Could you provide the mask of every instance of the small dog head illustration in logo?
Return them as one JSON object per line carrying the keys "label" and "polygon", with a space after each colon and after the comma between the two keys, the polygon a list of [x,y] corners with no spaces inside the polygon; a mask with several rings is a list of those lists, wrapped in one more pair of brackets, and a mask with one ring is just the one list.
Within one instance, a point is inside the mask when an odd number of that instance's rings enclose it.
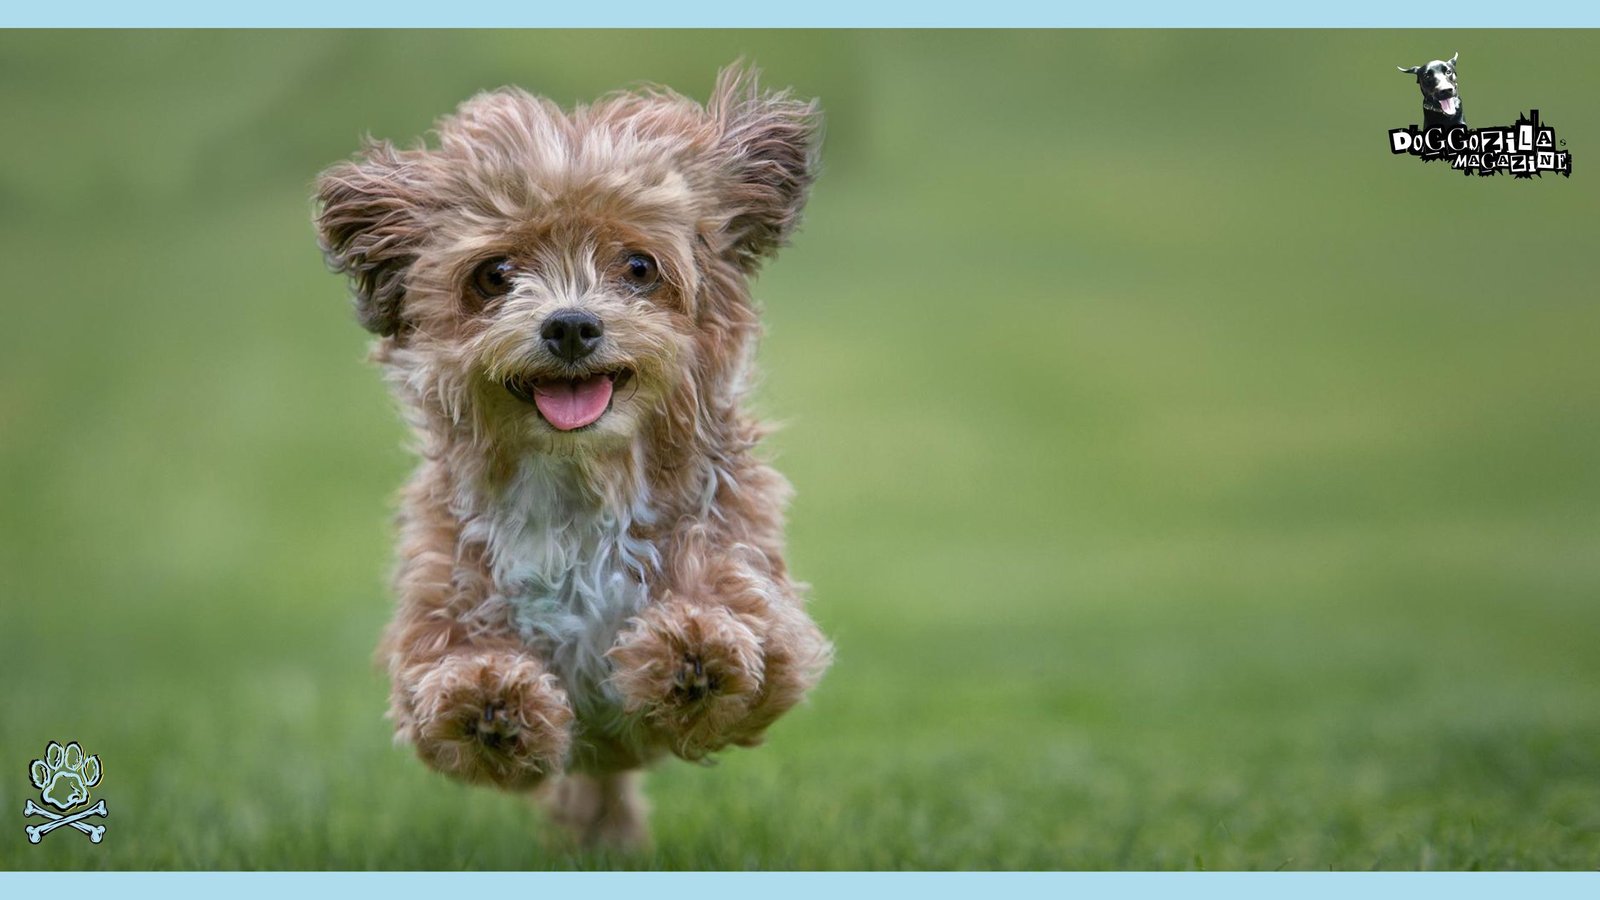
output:
{"label": "small dog head illustration in logo", "polygon": [[1396,67],[1401,71],[1415,76],[1423,99],[1424,128],[1439,127],[1466,126],[1458,85],[1457,62],[1459,55],[1458,51],[1448,60],[1433,60],[1422,66]]}
{"label": "small dog head illustration in logo", "polygon": [[30,777],[33,784],[41,793],[41,799],[63,813],[57,813],[27,800],[24,811],[25,817],[38,816],[48,820],[42,824],[25,826],[30,842],[39,843],[43,836],[60,827],[68,826],[90,837],[91,842],[100,843],[106,826],[88,824],[85,820],[92,817],[104,818],[108,813],[104,799],[91,807],[69,814],[64,813],[86,803],[90,797],[90,789],[100,782],[102,771],[98,756],[85,754],[79,744],[71,742],[64,747],[56,742],[50,742],[42,759],[33,760],[30,767]]}

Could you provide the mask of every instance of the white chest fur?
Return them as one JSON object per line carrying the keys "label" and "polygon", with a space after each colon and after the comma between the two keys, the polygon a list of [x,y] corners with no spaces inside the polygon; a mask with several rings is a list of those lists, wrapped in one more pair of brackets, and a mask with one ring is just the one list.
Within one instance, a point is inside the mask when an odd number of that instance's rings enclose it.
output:
{"label": "white chest fur", "polygon": [[488,549],[496,593],[486,600],[479,615],[511,625],[555,669],[585,726],[606,731],[619,720],[618,699],[605,683],[611,671],[605,655],[622,626],[646,603],[646,574],[660,565],[654,545],[629,535],[630,526],[650,514],[640,498],[625,504],[607,504],[584,485],[573,462],[561,459],[539,458],[525,462],[512,482],[489,497],[476,498],[477,513],[467,515],[464,538],[482,541]]}

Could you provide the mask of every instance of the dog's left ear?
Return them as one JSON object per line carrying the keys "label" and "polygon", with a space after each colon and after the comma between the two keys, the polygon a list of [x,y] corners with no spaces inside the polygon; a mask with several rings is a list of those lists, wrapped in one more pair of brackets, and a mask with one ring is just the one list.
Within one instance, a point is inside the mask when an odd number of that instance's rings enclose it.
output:
{"label": "dog's left ear", "polygon": [[716,155],[725,176],[724,199],[725,237],[740,266],[749,273],[784,244],[797,226],[811,185],[816,178],[822,127],[820,110],[816,101],[800,101],[786,91],[765,92],[758,86],[758,70],[737,62],[721,71],[707,109],[718,129]]}
{"label": "dog's left ear", "polygon": [[1414,66],[1410,67],[1397,67],[1398,70],[1405,73],[1415,75],[1421,71],[1422,67],[1420,66]]}
{"label": "dog's left ear", "polygon": [[1456,51],[1453,55],[1448,62],[1453,67],[1457,66],[1457,61],[1459,57],[1459,51]]}

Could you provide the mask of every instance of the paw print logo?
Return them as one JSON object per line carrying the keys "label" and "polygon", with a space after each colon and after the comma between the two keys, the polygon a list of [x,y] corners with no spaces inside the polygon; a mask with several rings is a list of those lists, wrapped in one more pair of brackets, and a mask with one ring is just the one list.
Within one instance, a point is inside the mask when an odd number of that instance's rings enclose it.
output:
{"label": "paw print logo", "polygon": [[76,741],[64,747],[53,741],[47,747],[44,759],[32,761],[30,772],[34,786],[41,790],[42,799],[59,809],[64,810],[83,804],[90,798],[89,789],[99,783],[101,771],[98,756],[86,756]]}
{"label": "paw print logo", "polygon": [[88,824],[85,820],[91,817],[104,818],[108,813],[104,799],[87,809],[69,814],[64,813],[86,803],[90,797],[90,789],[100,782],[102,772],[98,756],[86,755],[75,741],[64,746],[53,741],[48,744],[43,758],[33,760],[29,770],[32,783],[41,793],[41,799],[62,812],[58,813],[27,800],[24,811],[24,817],[38,816],[48,820],[38,825],[29,825],[25,828],[31,843],[39,843],[43,836],[60,827],[70,827],[88,836],[93,843],[100,843],[106,826]]}

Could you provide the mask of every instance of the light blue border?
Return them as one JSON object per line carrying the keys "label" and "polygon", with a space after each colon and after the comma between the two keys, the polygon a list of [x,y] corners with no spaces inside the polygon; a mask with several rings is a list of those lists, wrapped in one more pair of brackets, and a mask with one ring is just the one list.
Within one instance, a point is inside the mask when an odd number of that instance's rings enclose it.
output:
{"label": "light blue border", "polygon": [[[275,900],[291,896],[380,895],[386,900],[451,896],[570,896],[702,900],[709,896],[757,895],[764,900],[837,900],[907,895],[926,900],[996,894],[1007,897],[1176,897],[1225,900],[1343,900],[1356,895],[1365,900],[1441,895],[1456,900],[1526,896],[1564,900],[1600,896],[1600,873],[456,873],[66,873],[0,872],[0,897],[81,896],[131,898],[229,897],[244,900]],[[0,11],[0,27],[1285,27],[1483,28],[1490,27],[1600,27],[1600,4],[1451,2],[1447,21],[1440,20],[1438,3],[1354,2],[1307,4],[1276,2],[1143,2],[1075,8],[1016,0],[961,4],[929,2],[899,8],[825,0],[813,0],[801,7],[747,0],[684,4],[614,0],[603,3],[471,2],[364,0],[334,4],[299,0],[243,5],[204,2],[91,0],[68,4],[9,4]]]}
{"label": "light blue border", "polygon": [[829,27],[1382,27],[1391,28],[1600,27],[1600,5],[1557,0],[1541,3],[1513,3],[1502,0],[1455,0],[1445,3],[1366,0],[1314,3],[1215,0],[1199,4],[1164,0],[1082,5],[1020,0],[957,3],[939,0],[908,4],[880,4],[826,0],[792,4],[758,0],[716,0],[694,3],[630,0],[460,0],[451,3],[438,0],[280,0],[270,3],[223,3],[212,0],[83,0],[76,2],[13,2],[0,9],[0,27]]}
{"label": "light blue border", "polygon": [[762,900],[799,900],[902,897],[930,900],[991,896],[1010,898],[1155,897],[1194,900],[1329,900],[1411,900],[1432,895],[1464,900],[1536,897],[1545,900],[1588,900],[1600,894],[1600,873],[485,873],[255,873],[0,873],[0,897],[64,896],[138,898],[226,897],[232,900],[279,900],[287,896],[380,896],[387,900],[438,900],[442,897],[648,897],[652,900],[705,900],[709,897],[756,897]]}

